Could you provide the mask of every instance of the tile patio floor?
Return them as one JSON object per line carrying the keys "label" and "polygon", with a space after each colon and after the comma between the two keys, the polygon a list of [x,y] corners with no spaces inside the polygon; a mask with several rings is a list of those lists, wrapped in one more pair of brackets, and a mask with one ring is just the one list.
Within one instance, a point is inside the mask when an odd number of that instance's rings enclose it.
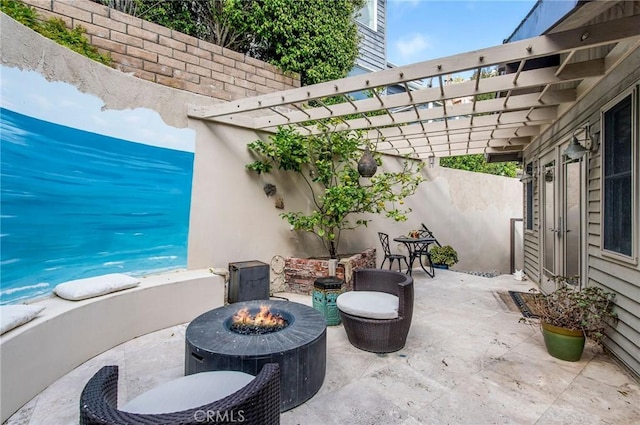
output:
{"label": "tile patio floor", "polygon": [[[349,344],[342,326],[329,327],[327,333],[327,372],[323,386],[311,400],[281,415],[281,424],[321,425],[330,424],[474,424],[640,424],[640,385],[624,369],[594,346],[588,345],[581,361],[573,363],[554,359],[546,353],[540,332],[518,322],[520,315],[513,305],[503,303],[497,293],[508,290],[528,291],[532,284],[515,280],[509,275],[487,278],[439,270],[433,280],[420,271],[415,273],[415,304],[413,322],[405,349],[395,353],[380,355],[360,351]],[[185,324],[140,337],[112,349],[90,360],[54,383],[10,418],[6,424],[53,425],[78,424],[79,396],[84,384],[103,365],[116,364],[120,366],[120,400],[125,401],[158,384],[183,375]],[[292,294],[276,294],[310,306],[312,297]]]}

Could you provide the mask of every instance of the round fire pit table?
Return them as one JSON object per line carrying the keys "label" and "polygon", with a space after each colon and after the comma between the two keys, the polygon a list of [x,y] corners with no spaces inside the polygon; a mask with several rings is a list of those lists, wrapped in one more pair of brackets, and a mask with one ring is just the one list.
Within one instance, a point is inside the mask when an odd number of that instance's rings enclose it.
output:
{"label": "round fire pit table", "polygon": [[[313,308],[294,302],[274,300],[259,300],[234,303],[207,312],[199,316],[189,324],[186,331],[185,374],[188,375],[204,371],[227,370],[244,372],[256,376],[265,364],[277,362],[280,366],[281,412],[286,411],[303,403],[315,395],[322,385],[326,370],[326,321],[323,315]],[[262,305],[267,305],[272,313],[280,315],[288,321],[288,326],[275,332],[262,334],[246,335],[233,332],[231,328],[233,317],[240,309],[247,308],[253,314],[259,311]]]}

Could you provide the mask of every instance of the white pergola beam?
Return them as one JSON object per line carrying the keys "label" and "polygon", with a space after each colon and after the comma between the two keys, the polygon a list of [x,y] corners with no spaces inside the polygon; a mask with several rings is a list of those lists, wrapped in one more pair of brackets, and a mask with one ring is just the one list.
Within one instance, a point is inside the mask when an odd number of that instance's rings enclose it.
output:
{"label": "white pergola beam", "polygon": [[640,35],[640,16],[637,15],[617,20],[615,25],[604,23],[562,32],[555,33],[440,59],[432,60],[382,71],[284,91],[207,107],[189,107],[188,113],[191,118],[206,119],[295,103],[303,103],[315,99],[414,81],[442,75],[453,74],[499,64],[519,61],[611,43],[621,39]]}
{"label": "white pergola beam", "polygon": [[[603,75],[604,63],[602,59],[596,59],[591,61],[567,65],[563,71],[558,73],[556,67],[527,71],[523,73],[515,84],[510,74],[482,79],[478,82],[470,81],[454,84],[447,86],[446,98],[441,95],[440,88],[428,88],[412,92],[413,104],[417,105],[428,104],[434,102],[444,102],[449,99],[456,99],[474,96],[479,94],[527,88],[577,80],[590,77]],[[307,109],[304,113],[297,111],[289,113],[284,116],[273,115],[257,119],[256,127],[262,129],[312,120],[320,120],[354,113],[354,106],[347,103],[332,106],[330,111],[323,108],[315,108]],[[384,107],[388,109],[407,107],[407,96],[403,93],[385,97]],[[354,102],[359,113],[365,113],[380,110],[380,103],[374,98]],[[394,122],[408,122],[395,113]],[[421,119],[430,119],[421,115],[426,109],[417,109]],[[477,105],[483,105],[486,100],[473,103]],[[447,114],[452,116],[457,114],[447,111]]]}

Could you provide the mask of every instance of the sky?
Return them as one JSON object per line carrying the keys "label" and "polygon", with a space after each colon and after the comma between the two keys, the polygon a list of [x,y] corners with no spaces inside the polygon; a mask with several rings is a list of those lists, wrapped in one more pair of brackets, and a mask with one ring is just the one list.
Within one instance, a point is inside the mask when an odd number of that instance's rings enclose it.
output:
{"label": "sky", "polygon": [[31,117],[65,126],[134,142],[176,150],[195,152],[195,131],[187,128],[176,128],[167,125],[156,111],[144,108],[121,110],[108,109],[103,111],[104,102],[96,96],[80,92],[75,86],[59,81],[49,82],[39,72],[0,66],[0,107]]}
{"label": "sky", "polygon": [[509,37],[535,4],[535,0],[387,0],[387,60],[396,65],[404,65],[494,46],[502,44],[503,40]]}

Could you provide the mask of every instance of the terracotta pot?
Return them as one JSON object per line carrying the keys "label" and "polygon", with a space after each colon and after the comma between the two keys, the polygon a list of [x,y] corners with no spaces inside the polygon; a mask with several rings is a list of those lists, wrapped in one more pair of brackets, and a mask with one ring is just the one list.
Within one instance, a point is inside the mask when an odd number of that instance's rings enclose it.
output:
{"label": "terracotta pot", "polygon": [[586,339],[582,331],[577,331],[555,326],[542,322],[542,331],[546,347],[549,354],[556,358],[567,361],[579,361],[583,352]]}

